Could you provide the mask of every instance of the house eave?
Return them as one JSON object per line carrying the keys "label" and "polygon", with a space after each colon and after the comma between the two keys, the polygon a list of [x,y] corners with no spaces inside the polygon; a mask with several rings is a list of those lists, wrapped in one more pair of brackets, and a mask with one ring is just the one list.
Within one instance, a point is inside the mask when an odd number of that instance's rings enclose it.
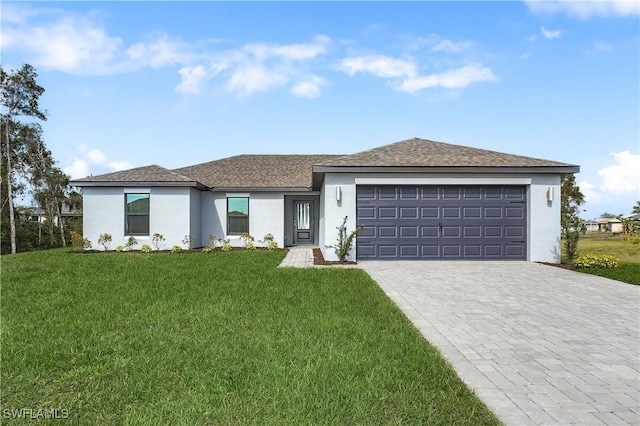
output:
{"label": "house eave", "polygon": [[302,192],[306,193],[312,191],[312,188],[308,187],[257,187],[216,187],[210,188],[210,191],[215,192],[283,192],[287,193],[294,192]]}
{"label": "house eave", "polygon": [[198,182],[193,181],[191,182],[168,182],[146,181],[70,181],[70,186],[81,187],[154,187],[194,187],[200,190],[206,190],[210,188]]}
{"label": "house eave", "polygon": [[500,174],[555,174],[578,173],[580,170],[580,166],[574,165],[565,165],[567,166],[521,167],[457,167],[453,166],[441,167],[408,167],[386,166],[312,166],[313,173],[418,173],[440,173],[463,174],[495,173]]}

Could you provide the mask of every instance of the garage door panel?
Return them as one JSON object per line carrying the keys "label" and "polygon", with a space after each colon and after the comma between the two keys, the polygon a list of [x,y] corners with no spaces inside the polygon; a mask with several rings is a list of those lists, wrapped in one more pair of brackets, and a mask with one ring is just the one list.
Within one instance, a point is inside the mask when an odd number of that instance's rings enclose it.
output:
{"label": "garage door panel", "polygon": [[376,208],[374,207],[358,207],[357,210],[357,217],[361,219],[375,219],[376,217]]}
{"label": "garage door panel", "polygon": [[457,226],[443,226],[441,232],[442,237],[445,238],[460,238],[461,236],[461,228]]}
{"label": "garage door panel", "polygon": [[356,223],[366,225],[356,240],[357,258],[412,259],[416,258],[433,259],[526,259],[526,187],[471,186],[357,186]]}
{"label": "garage door panel", "polygon": [[379,207],[378,210],[378,215],[377,215],[379,219],[396,219],[398,216],[397,211],[397,207]]}
{"label": "garage door panel", "polygon": [[398,232],[397,234],[398,228],[395,226],[379,226],[378,228],[377,226],[378,232],[378,236],[381,238],[397,238],[398,236]]}
{"label": "garage door panel", "polygon": [[398,257],[398,246],[396,245],[379,245],[378,248],[378,256],[381,257],[391,257],[395,258]]}
{"label": "garage door panel", "polygon": [[438,200],[440,197],[440,193],[438,189],[438,187],[421,187],[420,190],[420,197],[421,199],[430,200]]}
{"label": "garage door panel", "polygon": [[400,218],[403,219],[414,219],[418,218],[418,207],[400,207]]}

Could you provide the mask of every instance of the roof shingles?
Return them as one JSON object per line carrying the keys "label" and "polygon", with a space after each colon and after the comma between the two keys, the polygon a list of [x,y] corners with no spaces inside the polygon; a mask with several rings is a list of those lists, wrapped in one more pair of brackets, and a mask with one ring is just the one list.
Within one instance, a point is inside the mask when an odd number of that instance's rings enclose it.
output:
{"label": "roof shingles", "polygon": [[310,188],[312,184],[312,165],[320,164],[339,157],[335,155],[240,155],[174,170],[181,174],[190,176],[199,182],[211,188]]}
{"label": "roof shingles", "polygon": [[424,139],[413,138],[350,155],[240,155],[172,170],[154,165],[74,180],[79,187],[83,184],[134,183],[138,182],[175,184],[180,185],[189,184],[221,189],[276,189],[303,190],[312,188],[313,166],[330,167],[426,167],[463,167],[496,168],[506,167],[521,168],[541,168],[550,167],[576,170],[577,166],[563,163],[432,141]]}
{"label": "roof shingles", "polygon": [[352,167],[566,167],[571,165],[563,163],[503,153],[481,149],[432,141],[418,138],[413,138],[354,154],[340,157],[322,164],[323,166]]}

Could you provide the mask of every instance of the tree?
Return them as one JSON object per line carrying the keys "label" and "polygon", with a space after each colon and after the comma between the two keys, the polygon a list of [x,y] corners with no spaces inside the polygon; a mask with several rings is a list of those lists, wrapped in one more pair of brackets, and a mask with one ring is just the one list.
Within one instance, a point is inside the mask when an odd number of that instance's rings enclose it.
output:
{"label": "tree", "polygon": [[45,211],[50,230],[50,239],[51,246],[55,246],[54,235],[54,229],[57,224],[59,229],[62,246],[65,247],[66,243],[64,229],[64,224],[62,218],[62,210],[64,204],[70,205],[68,187],[69,181],[69,177],[65,174],[56,166],[51,153],[46,147],[41,136],[41,131],[38,131],[36,136],[31,139],[28,149],[28,164],[30,168],[30,182],[33,188],[33,196],[41,208]]}
{"label": "tree", "polygon": [[38,102],[45,89],[36,83],[37,73],[31,65],[24,64],[22,69],[7,73],[0,65],[0,95],[1,117],[4,132],[2,136],[4,151],[3,160],[6,176],[0,176],[0,183],[6,179],[7,199],[9,210],[11,253],[16,253],[16,234],[13,186],[14,182],[13,171],[13,127],[17,125],[17,117],[27,117],[33,119],[46,120],[46,111],[40,109]]}
{"label": "tree", "polygon": [[567,257],[570,262],[577,256],[577,247],[583,222],[579,215],[580,209],[580,205],[584,203],[584,196],[575,182],[575,178],[574,174],[565,174],[561,176],[561,225],[562,233],[565,243],[565,252]]}
{"label": "tree", "polygon": [[602,214],[601,213],[600,218],[616,218],[617,216],[617,215],[606,212]]}
{"label": "tree", "polygon": [[632,213],[635,214],[636,214],[640,213],[640,200],[638,201],[637,201],[632,210]]}

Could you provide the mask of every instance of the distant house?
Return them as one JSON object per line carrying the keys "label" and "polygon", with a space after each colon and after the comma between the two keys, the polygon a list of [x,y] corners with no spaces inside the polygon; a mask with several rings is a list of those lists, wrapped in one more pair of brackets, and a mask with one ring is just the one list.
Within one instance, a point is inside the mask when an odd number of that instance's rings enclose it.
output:
{"label": "distant house", "polygon": [[579,166],[414,138],[350,155],[240,155],[172,170],[153,165],[75,180],[72,184],[83,188],[83,236],[95,242],[101,233],[111,233],[117,245],[132,236],[147,244],[156,232],[165,235],[167,247],[180,244],[186,235],[194,236],[197,246],[207,243],[210,234],[230,241],[232,245],[240,245],[243,232],[259,238],[270,233],[280,246],[317,245],[328,260],[338,259],[327,246],[335,243],[342,220],[348,217],[347,232],[363,225],[350,259],[458,259],[463,260],[506,259],[559,262],[561,174],[579,172]]}
{"label": "distant house", "polygon": [[589,220],[584,223],[585,227],[585,230],[588,232],[595,232],[599,231],[599,225],[598,221],[593,220]]}
{"label": "distant house", "polygon": [[[68,205],[63,205],[62,210],[62,219],[65,224],[70,220],[75,219],[82,219],[82,213],[74,209],[70,209]],[[38,207],[29,207],[30,216],[31,220],[39,223],[43,223],[47,221],[47,216],[46,212],[42,209]],[[54,218],[54,224],[57,226],[59,223],[59,218],[57,214]]]}
{"label": "distant house", "polygon": [[623,232],[623,228],[622,224],[620,220],[616,218],[603,218],[598,221],[598,230],[601,232],[609,232],[614,234],[618,234]]}

